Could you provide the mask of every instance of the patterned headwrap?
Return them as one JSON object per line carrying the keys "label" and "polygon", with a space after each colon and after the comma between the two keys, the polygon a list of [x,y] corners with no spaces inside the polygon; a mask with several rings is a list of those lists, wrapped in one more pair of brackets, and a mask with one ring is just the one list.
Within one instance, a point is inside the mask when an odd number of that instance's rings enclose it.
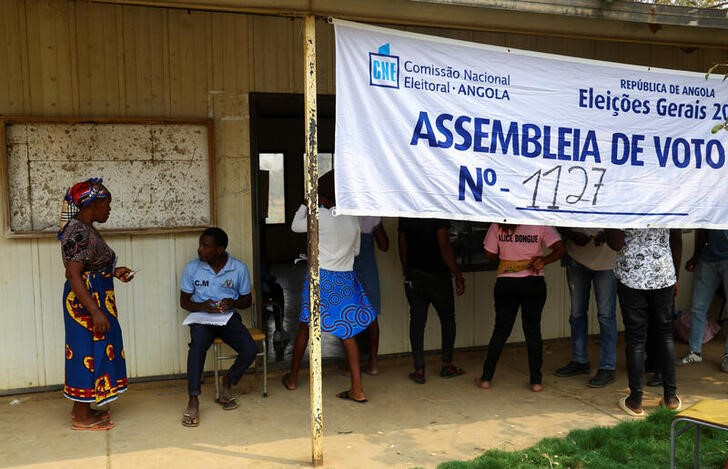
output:
{"label": "patterned headwrap", "polygon": [[70,188],[66,193],[62,202],[60,218],[60,228],[58,234],[58,239],[61,239],[63,230],[68,223],[81,209],[97,199],[109,198],[110,194],[108,190],[103,184],[103,178],[91,178],[85,181],[77,183]]}

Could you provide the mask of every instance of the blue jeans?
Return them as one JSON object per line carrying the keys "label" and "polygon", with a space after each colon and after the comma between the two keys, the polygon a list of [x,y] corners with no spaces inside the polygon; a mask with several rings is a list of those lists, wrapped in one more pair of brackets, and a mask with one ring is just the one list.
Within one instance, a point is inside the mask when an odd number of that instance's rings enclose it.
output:
{"label": "blue jeans", "polygon": [[595,295],[597,306],[597,313],[600,326],[600,354],[599,369],[616,370],[616,360],[617,324],[615,308],[616,304],[617,282],[612,270],[592,270],[570,258],[567,262],[567,276],[571,299],[571,311],[569,320],[571,327],[572,349],[572,361],[579,363],[589,363],[587,348],[588,326],[588,312],[591,284],[594,284]]}
{"label": "blue jeans", "polygon": [[[691,351],[701,354],[703,342],[707,312],[718,286],[722,279],[726,295],[728,297],[728,260],[719,260],[721,261],[709,262],[699,261],[695,270],[692,299],[691,320],[689,343]],[[725,347],[726,354],[728,352],[728,338]]]}
{"label": "blue jeans", "polygon": [[201,392],[201,381],[207,351],[212,344],[215,337],[219,337],[239,354],[227,373],[231,385],[237,384],[250,364],[255,360],[257,352],[256,346],[247,329],[242,322],[240,315],[236,311],[225,326],[217,326],[201,324],[190,324],[190,339],[187,366],[188,390],[189,396],[198,396]]}

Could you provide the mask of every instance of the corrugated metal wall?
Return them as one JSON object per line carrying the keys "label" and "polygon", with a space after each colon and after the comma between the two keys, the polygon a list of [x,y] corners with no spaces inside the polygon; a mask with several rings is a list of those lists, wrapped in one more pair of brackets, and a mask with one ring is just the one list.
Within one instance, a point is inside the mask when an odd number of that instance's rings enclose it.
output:
{"label": "corrugated metal wall", "polygon": [[[253,258],[248,92],[302,93],[302,21],[290,18],[100,4],[63,0],[3,0],[0,4],[0,55],[4,61],[0,79],[0,115],[215,118],[216,169],[218,223],[231,235],[230,253],[251,265]],[[58,243],[53,239],[0,239],[0,391],[62,384],[64,337],[60,298],[64,278]],[[179,325],[184,314],[178,308],[178,278],[185,263],[196,255],[197,233],[168,235],[109,236],[107,240],[117,252],[121,264],[145,269],[131,285],[118,285],[117,294],[130,377],[184,373],[186,366],[187,329]],[[417,28],[421,32],[512,47],[623,62],[702,71],[717,60],[726,60],[726,51],[716,49],[687,52],[675,47],[613,43],[496,33],[465,32]],[[396,248],[379,257],[383,285],[382,354],[409,351],[407,311]],[[458,347],[486,344],[493,324],[491,292],[494,281],[493,273],[467,274],[467,294],[457,299]],[[548,269],[549,298],[544,317],[544,338],[568,336],[568,298],[561,268],[554,266]],[[333,27],[322,22],[318,23],[319,93],[334,94]],[[434,313],[427,330],[428,348],[439,348],[439,325]],[[391,239],[396,239],[396,220],[385,221]],[[684,310],[688,283],[683,278],[680,302]],[[516,329],[511,340],[523,340]]]}

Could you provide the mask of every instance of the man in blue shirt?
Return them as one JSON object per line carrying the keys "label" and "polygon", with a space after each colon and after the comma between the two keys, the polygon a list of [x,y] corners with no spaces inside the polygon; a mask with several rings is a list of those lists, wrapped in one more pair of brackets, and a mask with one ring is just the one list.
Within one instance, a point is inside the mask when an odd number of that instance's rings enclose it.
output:
{"label": "man in blue shirt", "polygon": [[232,410],[238,406],[230,388],[239,381],[247,368],[254,360],[257,352],[255,344],[236,310],[250,307],[252,298],[250,278],[247,266],[227,253],[228,237],[221,228],[208,228],[199,236],[198,259],[189,262],[183,272],[180,282],[180,306],[190,312],[182,325],[190,325],[190,338],[187,366],[189,402],[182,419],[183,426],[199,426],[199,404],[198,397],[201,392],[201,381],[206,354],[215,337],[219,337],[239,354],[229,371],[221,379],[221,393],[219,402],[225,410]]}
{"label": "man in blue shirt", "polygon": [[[694,254],[686,264],[686,271],[695,272],[693,287],[690,333],[689,340],[690,351],[678,362],[683,365],[698,363],[702,361],[702,350],[707,312],[717,288],[722,281],[725,293],[728,298],[728,230],[702,230],[696,230]],[[720,367],[722,371],[728,372],[728,337],[725,346],[725,350]]]}

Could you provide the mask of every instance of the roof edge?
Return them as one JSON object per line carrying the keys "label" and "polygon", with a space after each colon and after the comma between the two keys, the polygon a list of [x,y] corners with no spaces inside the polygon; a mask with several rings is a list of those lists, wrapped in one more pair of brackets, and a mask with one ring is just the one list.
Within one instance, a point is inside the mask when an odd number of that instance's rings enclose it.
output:
{"label": "roof edge", "polygon": [[534,0],[410,0],[415,2],[480,8],[497,9],[542,14],[622,21],[651,24],[702,27],[722,29],[728,29],[728,9],[711,9],[652,4],[621,0],[610,1],[600,0],[556,0],[552,1]]}

